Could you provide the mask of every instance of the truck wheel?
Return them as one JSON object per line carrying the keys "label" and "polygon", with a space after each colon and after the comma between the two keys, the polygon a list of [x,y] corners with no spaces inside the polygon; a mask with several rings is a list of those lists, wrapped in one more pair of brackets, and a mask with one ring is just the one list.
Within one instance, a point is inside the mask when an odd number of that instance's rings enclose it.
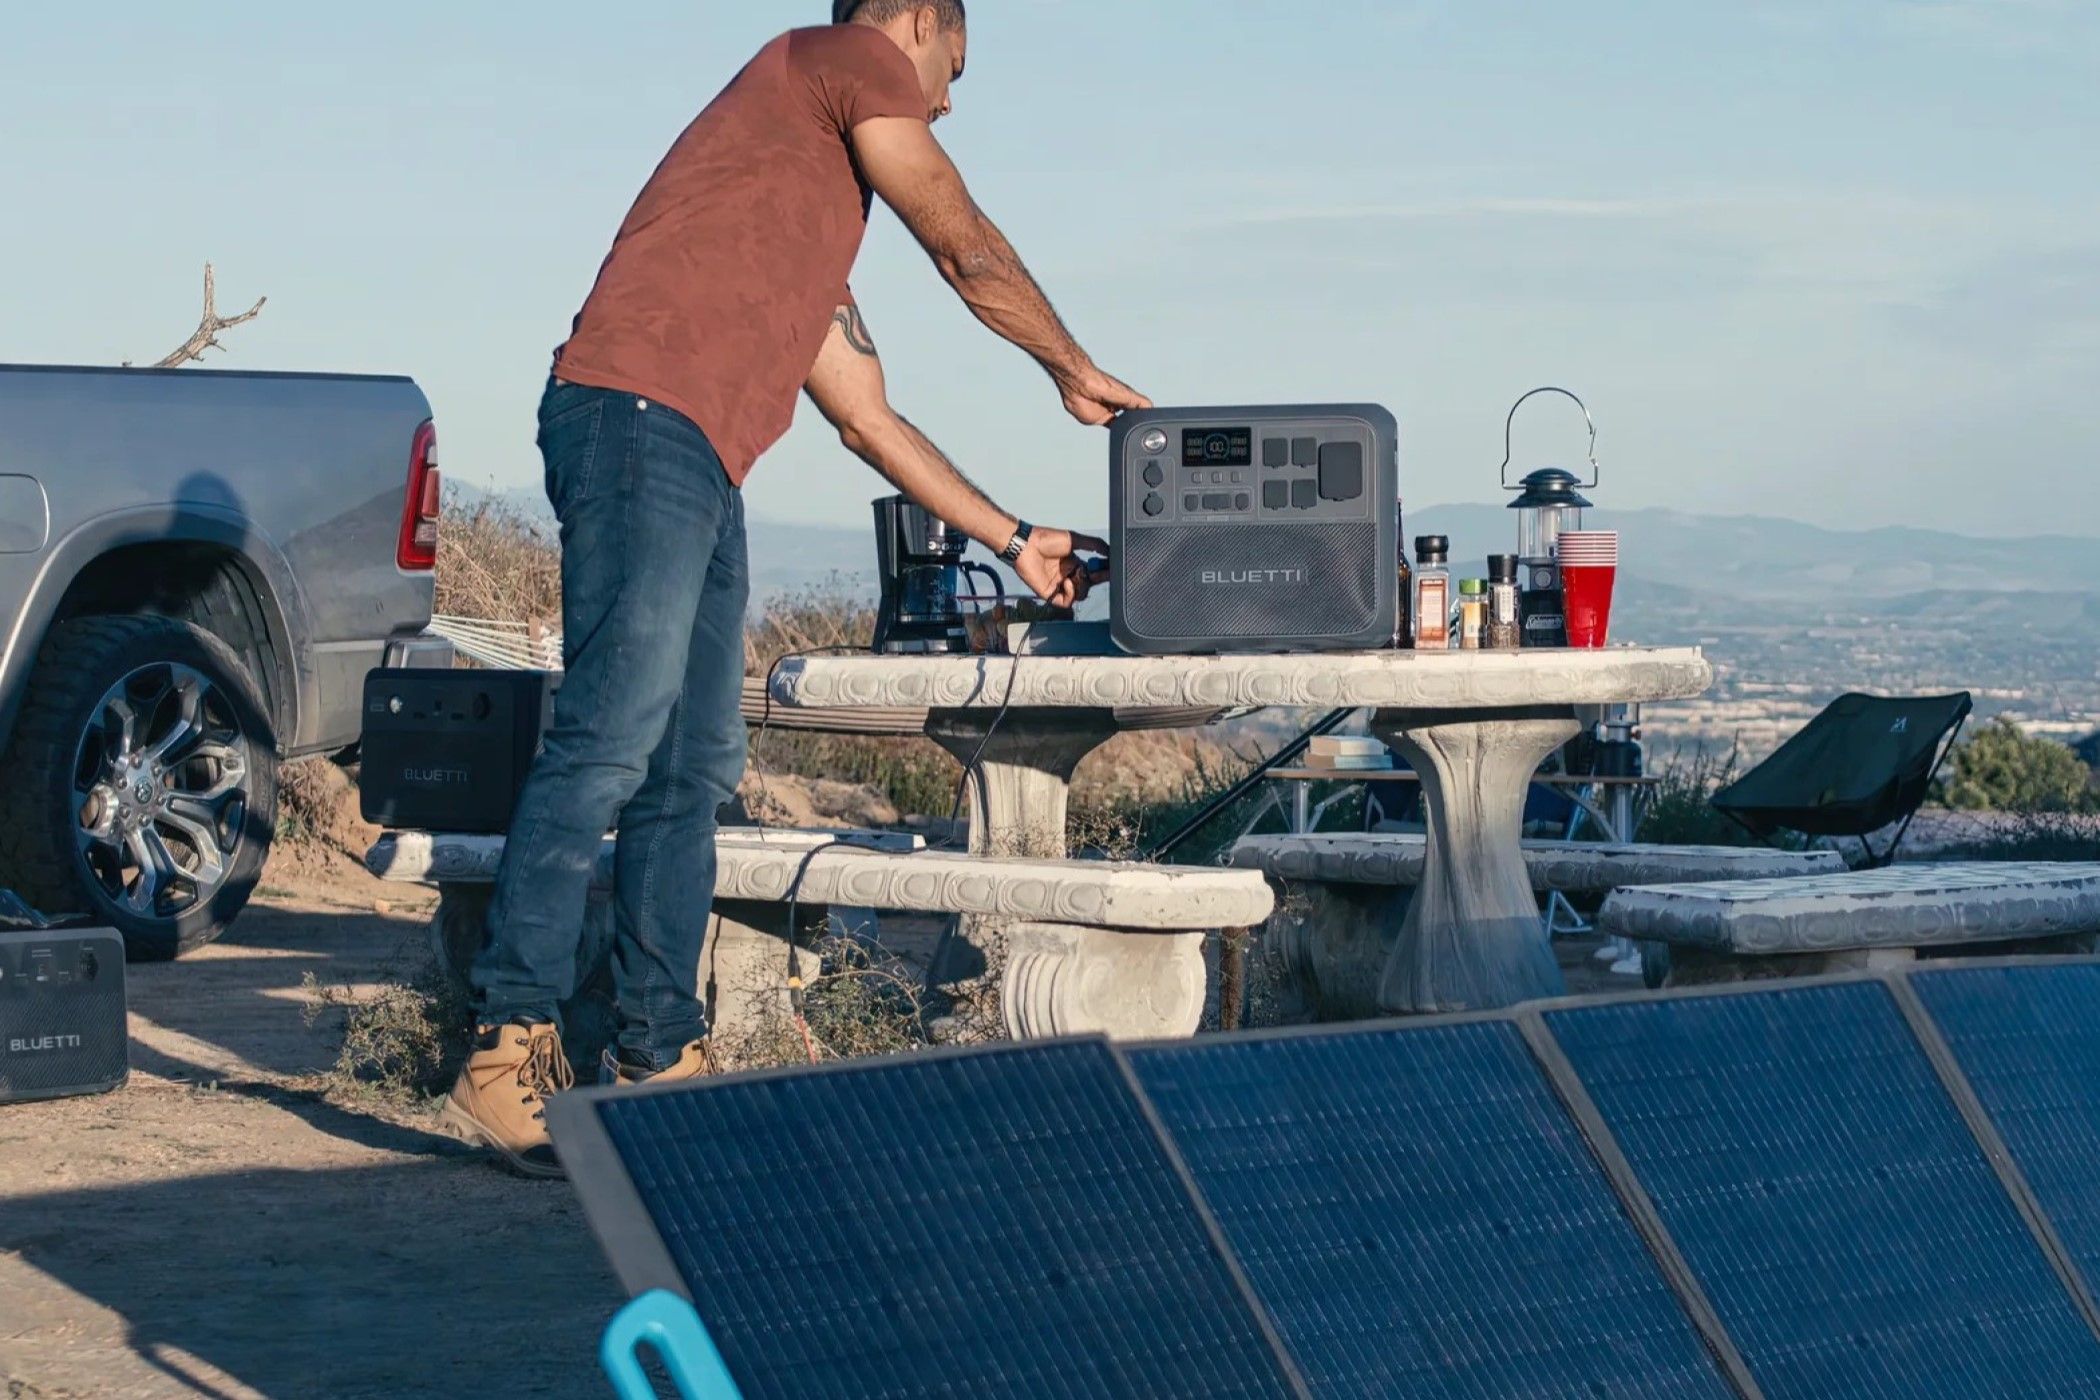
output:
{"label": "truck wheel", "polygon": [[78,618],[55,627],[41,648],[10,748],[0,764],[0,881],[47,914],[83,914],[121,930],[132,960],[170,960],[216,939],[244,906],[261,874],[274,828],[277,781],[274,739],[256,685],[235,653],[218,638],[186,623],[160,616]]}

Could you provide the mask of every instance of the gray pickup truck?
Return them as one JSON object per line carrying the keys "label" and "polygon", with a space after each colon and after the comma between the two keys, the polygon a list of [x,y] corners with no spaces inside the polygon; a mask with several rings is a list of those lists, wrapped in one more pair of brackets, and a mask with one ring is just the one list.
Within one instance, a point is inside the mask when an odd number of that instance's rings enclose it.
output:
{"label": "gray pickup truck", "polygon": [[345,750],[358,741],[363,677],[377,665],[449,665],[449,644],[424,636],[433,601],[438,492],[434,434],[426,398],[408,378],[0,366],[0,883],[47,912],[85,913],[122,930],[133,957],[171,958],[214,938],[244,905],[260,875],[274,827],[279,759]]}

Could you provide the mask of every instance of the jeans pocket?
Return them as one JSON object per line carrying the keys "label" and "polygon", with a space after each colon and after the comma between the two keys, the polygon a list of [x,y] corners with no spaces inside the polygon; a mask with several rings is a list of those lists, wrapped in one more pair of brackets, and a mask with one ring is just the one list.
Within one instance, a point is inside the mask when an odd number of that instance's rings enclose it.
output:
{"label": "jeans pocket", "polygon": [[588,498],[596,466],[605,413],[606,395],[592,390],[577,404],[556,406],[556,411],[542,419],[539,436],[545,471],[545,491],[558,519],[566,516],[573,506]]}

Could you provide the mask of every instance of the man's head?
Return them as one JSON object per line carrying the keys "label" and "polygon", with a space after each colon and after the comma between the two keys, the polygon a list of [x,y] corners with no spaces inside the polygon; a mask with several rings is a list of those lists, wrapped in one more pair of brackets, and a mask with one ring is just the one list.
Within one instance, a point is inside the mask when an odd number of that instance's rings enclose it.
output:
{"label": "man's head", "polygon": [[950,86],[963,75],[966,59],[967,37],[965,0],[833,0],[834,24],[862,24],[881,29],[899,45],[916,69],[929,106],[928,121],[936,121],[952,109]]}

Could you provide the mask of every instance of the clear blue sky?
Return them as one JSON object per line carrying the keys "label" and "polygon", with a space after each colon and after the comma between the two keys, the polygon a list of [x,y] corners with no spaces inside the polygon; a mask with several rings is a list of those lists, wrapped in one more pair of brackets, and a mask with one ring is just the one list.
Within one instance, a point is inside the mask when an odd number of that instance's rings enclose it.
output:
{"label": "clear blue sky", "polygon": [[[1402,418],[1404,493],[1416,504],[1492,499],[1504,409],[1542,381],[1578,387],[1600,415],[1608,504],[1784,514],[1831,523],[2100,533],[2100,82],[2100,6],[2085,0],[1604,0],[1584,6],[1493,0],[977,0],[970,71],[941,135],[1098,360],[1165,403],[1375,398]],[[770,35],[821,16],[827,1],[633,0],[587,8],[539,1],[13,6],[0,50],[0,360],[103,362],[157,357],[193,325],[201,263],[216,260],[226,302],[270,294],[264,319],[235,333],[225,366],[412,372],[436,403],[449,471],[477,483],[536,484],[531,415],[546,366],[634,192],[680,128]],[[1106,516],[1104,443],[1065,420],[1040,373],[975,327],[891,218],[880,214],[855,280],[902,408],[1013,509],[1053,522],[1098,523]],[[750,484],[756,514],[858,524],[877,485],[806,409]],[[1546,410],[1519,449],[1534,464],[1573,453],[1570,424]]]}

